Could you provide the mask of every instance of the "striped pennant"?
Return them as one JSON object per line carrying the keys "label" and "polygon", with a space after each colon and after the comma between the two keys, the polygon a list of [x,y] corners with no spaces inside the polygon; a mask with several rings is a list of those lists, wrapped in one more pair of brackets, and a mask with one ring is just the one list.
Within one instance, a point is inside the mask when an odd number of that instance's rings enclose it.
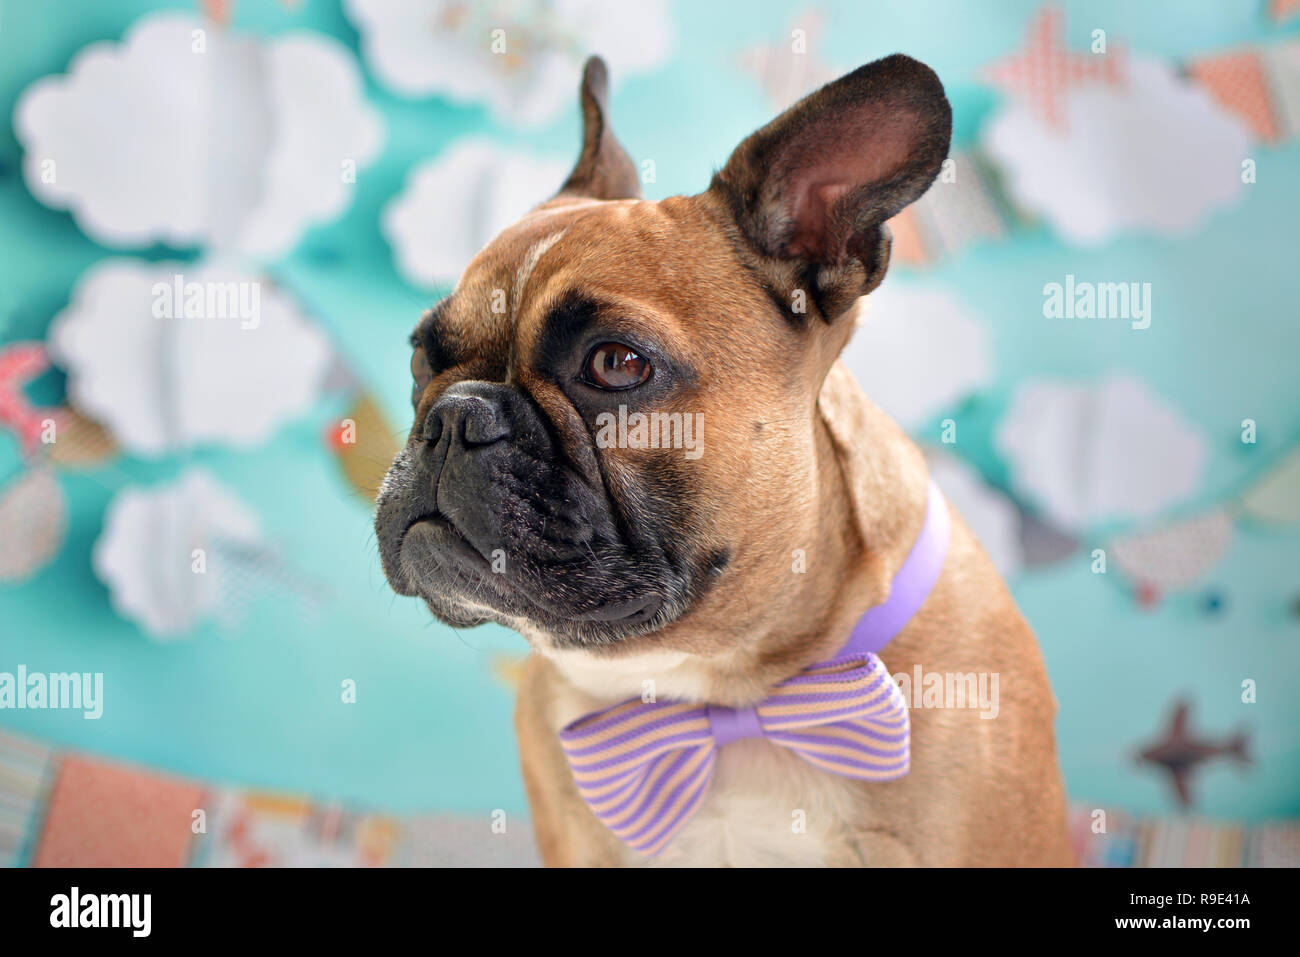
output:
{"label": "striped pennant", "polygon": [[0,732],[0,868],[22,865],[35,839],[35,831],[40,819],[40,807],[49,789],[54,762],[50,749],[31,741]]}
{"label": "striped pennant", "polygon": [[814,665],[776,687],[771,696],[753,708],[739,709],[674,702],[630,701],[583,717],[566,726],[559,736],[580,793],[600,821],[631,848],[649,856],[657,855],[689,820],[707,793],[719,747],[739,738],[760,737],[792,751],[819,768],[850,778],[879,781],[902,777],[909,769],[909,719],[904,697],[878,656],[869,652]]}

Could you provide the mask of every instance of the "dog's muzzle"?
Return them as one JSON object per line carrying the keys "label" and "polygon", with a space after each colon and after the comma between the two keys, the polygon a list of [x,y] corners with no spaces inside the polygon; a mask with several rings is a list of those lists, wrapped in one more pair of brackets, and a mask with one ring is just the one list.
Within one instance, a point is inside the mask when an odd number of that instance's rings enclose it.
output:
{"label": "dog's muzzle", "polygon": [[379,497],[376,526],[385,573],[396,592],[423,597],[437,615],[456,627],[521,617],[554,631],[604,640],[648,624],[664,608],[670,592],[680,592],[680,580],[652,540],[625,541],[612,501],[602,483],[589,481],[567,462],[536,404],[521,389],[506,383],[467,381],[452,385],[434,402],[389,471]]}

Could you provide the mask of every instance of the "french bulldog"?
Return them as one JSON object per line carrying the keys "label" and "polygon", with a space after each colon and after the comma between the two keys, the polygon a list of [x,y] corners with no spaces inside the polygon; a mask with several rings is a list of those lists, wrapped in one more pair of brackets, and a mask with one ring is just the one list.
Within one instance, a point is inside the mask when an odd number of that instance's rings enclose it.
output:
{"label": "french bulldog", "polygon": [[[926,517],[928,473],[921,451],[866,395],[838,360],[891,258],[888,221],[931,186],[949,149],[952,113],[937,75],[915,59],[896,54],[861,67],[813,93],[741,142],[702,194],[642,200],[637,168],[610,130],[605,64],[589,59],[581,84],[583,143],[577,165],[556,194],[492,240],[468,266],[453,292],[421,317],[411,338],[414,424],[377,497],[376,529],[384,571],[397,593],[423,599],[436,618],[457,629],[493,621],[520,632],[531,645],[515,711],[519,750],[540,853],[547,865],[1071,865],[1053,728],[1056,708],[1036,639],[979,543],[955,511],[942,571],[921,608],[881,653],[891,674],[997,675],[1000,694],[995,720],[966,708],[912,706],[910,771],[896,781],[866,782],[832,774],[757,736],[719,748],[709,790],[686,826],[652,859],[629,848],[601,823],[579,794],[558,734],[574,720],[627,699],[661,698],[744,709],[811,664],[831,660],[863,613],[884,600]],[[656,441],[626,423],[661,415],[671,439],[696,422],[688,442]]]}

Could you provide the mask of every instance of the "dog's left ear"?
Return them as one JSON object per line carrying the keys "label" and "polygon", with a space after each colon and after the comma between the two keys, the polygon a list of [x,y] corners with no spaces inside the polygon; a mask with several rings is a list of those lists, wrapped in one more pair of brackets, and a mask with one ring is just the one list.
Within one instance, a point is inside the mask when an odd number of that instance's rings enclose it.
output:
{"label": "dog's left ear", "polygon": [[560,190],[559,196],[573,196],[605,200],[640,198],[640,183],[635,165],[614,136],[608,117],[608,75],[605,63],[600,57],[592,56],[587,60],[580,89],[580,102],[583,118],[583,148],[576,166]]}
{"label": "dog's left ear", "polygon": [[796,288],[805,288],[828,322],[881,282],[888,264],[890,239],[886,221],[922,195],[935,179],[949,150],[952,113],[939,79],[927,65],[897,53],[864,66],[813,93],[740,143],[709,189],[728,205],[744,238],[759,257],[760,275],[782,296]]}

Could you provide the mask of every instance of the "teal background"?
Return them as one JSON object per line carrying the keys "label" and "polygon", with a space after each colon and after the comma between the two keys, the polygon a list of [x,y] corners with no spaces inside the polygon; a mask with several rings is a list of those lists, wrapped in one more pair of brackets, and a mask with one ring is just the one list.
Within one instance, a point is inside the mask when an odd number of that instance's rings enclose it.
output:
{"label": "teal background", "polygon": [[[395,597],[382,578],[367,509],[346,486],[320,435],[342,406],[331,398],[253,453],[207,450],[157,463],[126,458],[87,472],[59,473],[73,508],[68,542],[56,560],[28,584],[0,588],[0,670],[103,671],[107,704],[99,722],[66,712],[0,711],[0,729],[219,782],[301,791],[394,811],[525,809],[510,718],[512,692],[491,672],[494,655],[523,653],[523,639],[492,625],[460,634],[433,622],[417,602]],[[1238,493],[1300,440],[1297,224],[1300,220],[1300,143],[1257,149],[1258,179],[1237,206],[1214,214],[1192,238],[1132,237],[1087,252],[1067,247],[1043,229],[1020,228],[1012,241],[980,246],[913,277],[952,288],[990,328],[999,378],[995,390],[960,409],[962,455],[995,482],[1006,478],[989,438],[1014,386],[1032,375],[1092,378],[1120,370],[1142,377],[1209,437],[1211,459],[1198,495],[1176,514],[1190,514]],[[1258,763],[1245,776],[1229,765],[1211,765],[1197,780],[1202,811],[1252,820],[1300,813],[1300,620],[1289,609],[1300,593],[1300,535],[1280,530],[1244,529],[1211,579],[1227,607],[1215,618],[1201,613],[1201,592],[1170,597],[1153,610],[1140,610],[1119,575],[1091,575],[1086,552],[1116,528],[1096,528],[1075,559],[1013,580],[1014,594],[1039,634],[1060,706],[1057,732],[1069,791],[1075,799],[1145,812],[1170,810],[1166,781],[1129,761],[1132,749],[1161,730],[1172,698],[1184,692],[1195,698],[1194,726],[1215,736],[1247,725]],[[89,561],[107,503],[127,483],[155,484],[196,463],[206,466],[256,511],[273,542],[298,570],[328,585],[330,597],[315,618],[304,617],[293,602],[260,601],[238,630],[203,627],[183,641],[158,644],[115,615]],[[354,202],[338,220],[311,233],[270,272],[309,308],[401,430],[410,422],[407,332],[435,295],[407,285],[396,273],[378,218],[411,169],[466,134],[483,134],[538,154],[573,157],[578,139],[577,111],[529,133],[500,126],[482,109],[392,96],[363,67],[368,98],[383,115],[388,137],[378,161],[360,171]],[[85,43],[119,39],[130,23],[150,10],[196,4],[116,0],[0,1],[0,340],[39,338],[85,268],[113,252],[88,241],[67,215],[36,203],[24,186],[10,117],[21,89],[43,75],[61,72]],[[613,119],[632,156],[655,159],[659,181],[646,189],[650,198],[701,190],[735,143],[770,116],[759,86],[734,64],[738,51],[785,37],[802,3],[673,3],[674,55],[657,71],[616,81]],[[955,107],[957,147],[971,146],[997,95],[977,80],[977,69],[1019,46],[1036,2],[909,2],[830,2],[822,58],[845,69],[900,49],[936,67]],[[1137,51],[1177,59],[1297,34],[1267,21],[1262,2],[1099,2],[1066,4],[1070,48],[1082,50],[1095,26]],[[1140,278],[1153,284],[1156,319],[1141,335],[1118,323],[1043,323],[1041,285],[1067,274]],[[305,0],[298,8],[244,0],[235,6],[234,29],[269,34],[306,28],[336,37],[356,53],[358,36],[333,0]],[[17,443],[0,433],[0,483],[20,472]],[[1238,424],[1247,416],[1259,421],[1259,444],[1242,446]],[[1242,705],[1239,686],[1246,677],[1258,682],[1259,703]],[[340,704],[340,681],[357,681],[357,704]],[[148,258],[192,258],[196,250],[154,249]],[[37,386],[51,402],[62,388],[54,374]]]}

